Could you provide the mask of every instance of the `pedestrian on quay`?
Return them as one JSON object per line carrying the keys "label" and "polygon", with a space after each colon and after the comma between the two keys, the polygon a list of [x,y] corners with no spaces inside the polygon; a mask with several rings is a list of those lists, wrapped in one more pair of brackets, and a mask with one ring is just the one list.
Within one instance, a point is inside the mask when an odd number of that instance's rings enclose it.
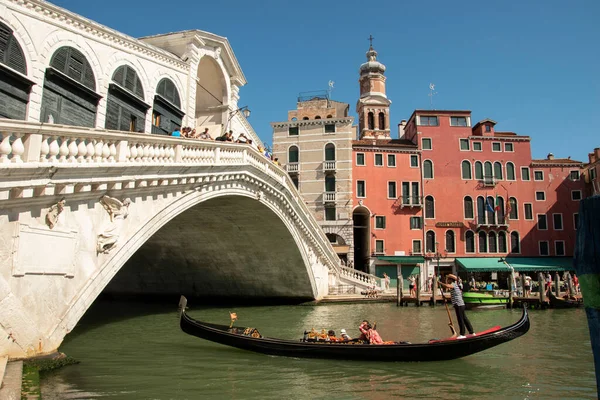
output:
{"label": "pedestrian on quay", "polygon": [[383,275],[384,279],[384,286],[386,290],[388,290],[390,286],[390,277],[384,271]]}
{"label": "pedestrian on quay", "polygon": [[446,283],[440,282],[439,285],[451,291],[451,301],[455,309],[456,314],[459,327],[459,335],[456,339],[462,339],[466,338],[465,334],[467,329],[470,335],[476,336],[475,335],[473,328],[465,313],[465,305],[462,294],[462,291],[458,283],[458,278],[452,274],[448,274],[446,277]]}

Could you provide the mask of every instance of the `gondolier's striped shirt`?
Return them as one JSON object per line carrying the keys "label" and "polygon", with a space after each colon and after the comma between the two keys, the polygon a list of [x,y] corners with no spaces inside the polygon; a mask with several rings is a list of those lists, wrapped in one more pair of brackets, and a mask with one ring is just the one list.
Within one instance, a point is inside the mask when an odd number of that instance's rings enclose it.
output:
{"label": "gondolier's striped shirt", "polygon": [[464,306],[465,304],[463,299],[462,292],[460,288],[456,282],[452,282],[451,297],[451,301],[453,305],[460,306]]}

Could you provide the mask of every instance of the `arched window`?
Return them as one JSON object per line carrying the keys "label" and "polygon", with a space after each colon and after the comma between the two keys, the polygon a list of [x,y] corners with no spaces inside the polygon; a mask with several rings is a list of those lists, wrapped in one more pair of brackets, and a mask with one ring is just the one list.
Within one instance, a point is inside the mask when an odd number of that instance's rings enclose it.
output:
{"label": "arched window", "polygon": [[325,161],[335,161],[336,157],[335,145],[331,143],[328,143],[325,147]]}
{"label": "arched window", "polygon": [[487,236],[485,232],[484,231],[480,231],[478,235],[479,237],[479,252],[482,253],[487,253]]}
{"label": "arched window", "polygon": [[489,232],[488,239],[488,249],[490,253],[497,253],[497,240],[496,233],[492,231],[493,232]]}
{"label": "arched window", "polygon": [[21,74],[10,73],[6,73],[3,67],[0,76],[0,118],[6,118],[20,120],[25,120],[30,91],[33,83],[26,78],[27,72],[27,66],[25,57],[23,51],[14,34],[11,28],[0,22],[0,63],[10,72],[15,71]]}
{"label": "arched window", "polygon": [[429,218],[431,219],[435,218],[435,211],[434,198],[431,196],[427,196],[425,199],[425,218]]}
{"label": "arched window", "polygon": [[316,119],[314,120],[321,119],[321,116],[317,115],[317,117],[316,115],[314,119]]}
{"label": "arched window", "polygon": [[334,117],[330,114],[329,116],[328,114],[326,118],[329,119],[333,118]]}
{"label": "arched window", "polygon": [[502,197],[498,196],[496,198],[496,206],[495,208],[498,219],[499,224],[505,224],[505,213],[504,200]]}
{"label": "arched window", "polygon": [[335,192],[336,190],[336,180],[334,175],[327,175],[325,178],[325,191],[328,192]]}
{"label": "arched window", "polygon": [[485,162],[484,165],[484,178],[489,178],[490,180],[493,176],[492,163],[490,162]]}
{"label": "arched window", "polygon": [[481,225],[485,224],[486,220],[485,213],[485,201],[484,197],[478,195],[477,200],[477,224]]}
{"label": "arched window", "polygon": [[426,252],[436,252],[435,243],[436,242],[435,237],[435,232],[430,230],[431,231],[427,231],[426,236]]}
{"label": "arched window", "polygon": [[431,160],[426,160],[424,161],[423,162],[423,177],[426,179],[433,179],[434,175],[433,168],[433,164]]}
{"label": "arched window", "polygon": [[475,179],[482,180],[484,179],[483,172],[483,166],[481,162],[480,161],[476,161],[474,165],[475,165]]}
{"label": "arched window", "polygon": [[301,119],[305,120],[309,120],[309,117],[306,116]]}
{"label": "arched window", "polygon": [[507,244],[506,233],[502,231],[498,233],[498,252],[501,253],[506,253],[507,251]]}
{"label": "arched window", "polygon": [[96,123],[97,106],[101,96],[95,92],[96,84],[93,70],[86,58],[80,51],[72,47],[65,46],[58,49],[53,55],[50,62],[50,67],[46,70],[42,98],[40,121],[45,122],[53,121],[55,123],[75,126],[94,127]]}
{"label": "arched window", "polygon": [[380,112],[379,115],[379,129],[381,130],[385,130],[385,114],[382,112]]}
{"label": "arched window", "polygon": [[466,253],[474,253],[475,251],[475,237],[474,232],[469,230],[465,232],[465,242],[466,248],[465,246]]}
{"label": "arched window", "polygon": [[174,83],[169,78],[163,78],[157,86],[153,107],[152,124],[152,133],[169,135],[175,130],[180,128],[182,124],[182,119],[185,114],[181,109],[181,103],[178,91]]}
{"label": "arched window", "polygon": [[513,220],[517,220],[518,218],[518,206],[517,199],[514,197],[510,197],[509,200],[509,207],[508,205],[509,210],[508,215],[509,213],[509,218]]}
{"label": "arched window", "polygon": [[518,232],[514,231],[516,232],[511,232],[511,253],[519,254],[520,252],[520,240]]}
{"label": "arched window", "polygon": [[297,146],[291,146],[288,150],[288,163],[298,163],[299,161],[299,150]]}
{"label": "arched window", "polygon": [[368,125],[368,129],[371,130],[375,129],[374,126],[374,116],[373,112],[369,112],[367,116]]}
{"label": "arched window", "polygon": [[109,86],[107,102],[106,120],[105,125],[106,129],[112,129],[124,131],[144,132],[145,128],[145,116],[149,107],[144,101],[144,90],[142,86],[141,81],[133,68],[127,65],[124,65],[117,68],[112,77],[112,81]]}
{"label": "arched window", "polygon": [[468,180],[472,179],[471,163],[469,161],[465,160],[466,161],[462,161],[461,168],[462,175],[462,179],[468,179]]}
{"label": "arched window", "polygon": [[473,201],[471,197],[467,195],[464,199],[464,218],[467,219],[472,219],[474,218],[473,211],[474,213],[473,206]]}
{"label": "arched window", "polygon": [[445,236],[446,242],[446,246],[445,248],[447,252],[451,253],[455,253],[455,236],[454,231],[450,230],[447,230]]}
{"label": "arched window", "polygon": [[292,117],[291,121],[297,121],[297,117]]}
{"label": "arched window", "polygon": [[506,165],[506,179],[509,180],[513,181],[516,180],[515,173],[515,167],[513,163],[512,162],[508,162]]}
{"label": "arched window", "polygon": [[494,165],[494,178],[498,180],[502,180],[503,178],[502,164],[499,162],[495,162]]}
{"label": "arched window", "polygon": [[490,224],[494,224],[496,223],[495,204],[494,198],[492,196],[488,196],[487,199],[486,209],[487,219],[487,223]]}

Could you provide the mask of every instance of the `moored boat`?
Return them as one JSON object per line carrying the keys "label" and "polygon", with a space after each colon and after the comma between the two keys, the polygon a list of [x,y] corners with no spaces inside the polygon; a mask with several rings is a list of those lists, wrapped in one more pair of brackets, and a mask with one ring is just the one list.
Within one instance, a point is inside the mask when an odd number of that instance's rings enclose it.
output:
{"label": "moored boat", "polygon": [[182,295],[180,302],[180,327],[186,333],[210,341],[246,350],[272,355],[309,358],[361,360],[366,361],[437,361],[455,359],[483,351],[522,336],[529,330],[530,324],[528,313],[525,307],[520,319],[515,323],[506,327],[497,326],[464,339],[450,338],[415,344],[402,342],[389,344],[373,345],[355,341],[343,341],[339,342],[291,340],[264,337],[254,328],[222,325],[199,321],[189,316],[186,311],[187,299]]}
{"label": "moored boat", "polygon": [[467,309],[471,309],[478,308],[476,309],[499,308],[506,308],[509,300],[507,297],[497,297],[493,295],[488,293],[470,292],[463,292],[463,298],[464,302]]}
{"label": "moored boat", "polygon": [[549,302],[551,307],[554,308],[575,308],[579,307],[583,304],[577,300],[559,298],[555,296],[552,292],[549,292]]}

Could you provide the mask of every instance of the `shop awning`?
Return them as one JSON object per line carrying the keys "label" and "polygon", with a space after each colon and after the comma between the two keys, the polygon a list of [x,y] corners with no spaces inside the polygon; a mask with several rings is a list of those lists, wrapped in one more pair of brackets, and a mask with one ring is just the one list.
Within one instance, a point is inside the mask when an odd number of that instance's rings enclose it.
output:
{"label": "shop awning", "polygon": [[345,245],[336,246],[334,245],[333,247],[336,254],[347,254],[349,251],[349,246]]}
{"label": "shop awning", "polygon": [[510,268],[505,264],[497,257],[471,257],[469,258],[456,258],[457,265],[468,272],[492,272],[496,271],[501,272],[510,272]]}
{"label": "shop awning", "polygon": [[565,271],[574,270],[573,263],[573,259],[570,257],[507,257],[507,262],[513,267],[515,271]]}
{"label": "shop awning", "polygon": [[377,259],[379,260],[397,264],[413,264],[424,263],[425,261],[424,257],[422,256],[378,256]]}

